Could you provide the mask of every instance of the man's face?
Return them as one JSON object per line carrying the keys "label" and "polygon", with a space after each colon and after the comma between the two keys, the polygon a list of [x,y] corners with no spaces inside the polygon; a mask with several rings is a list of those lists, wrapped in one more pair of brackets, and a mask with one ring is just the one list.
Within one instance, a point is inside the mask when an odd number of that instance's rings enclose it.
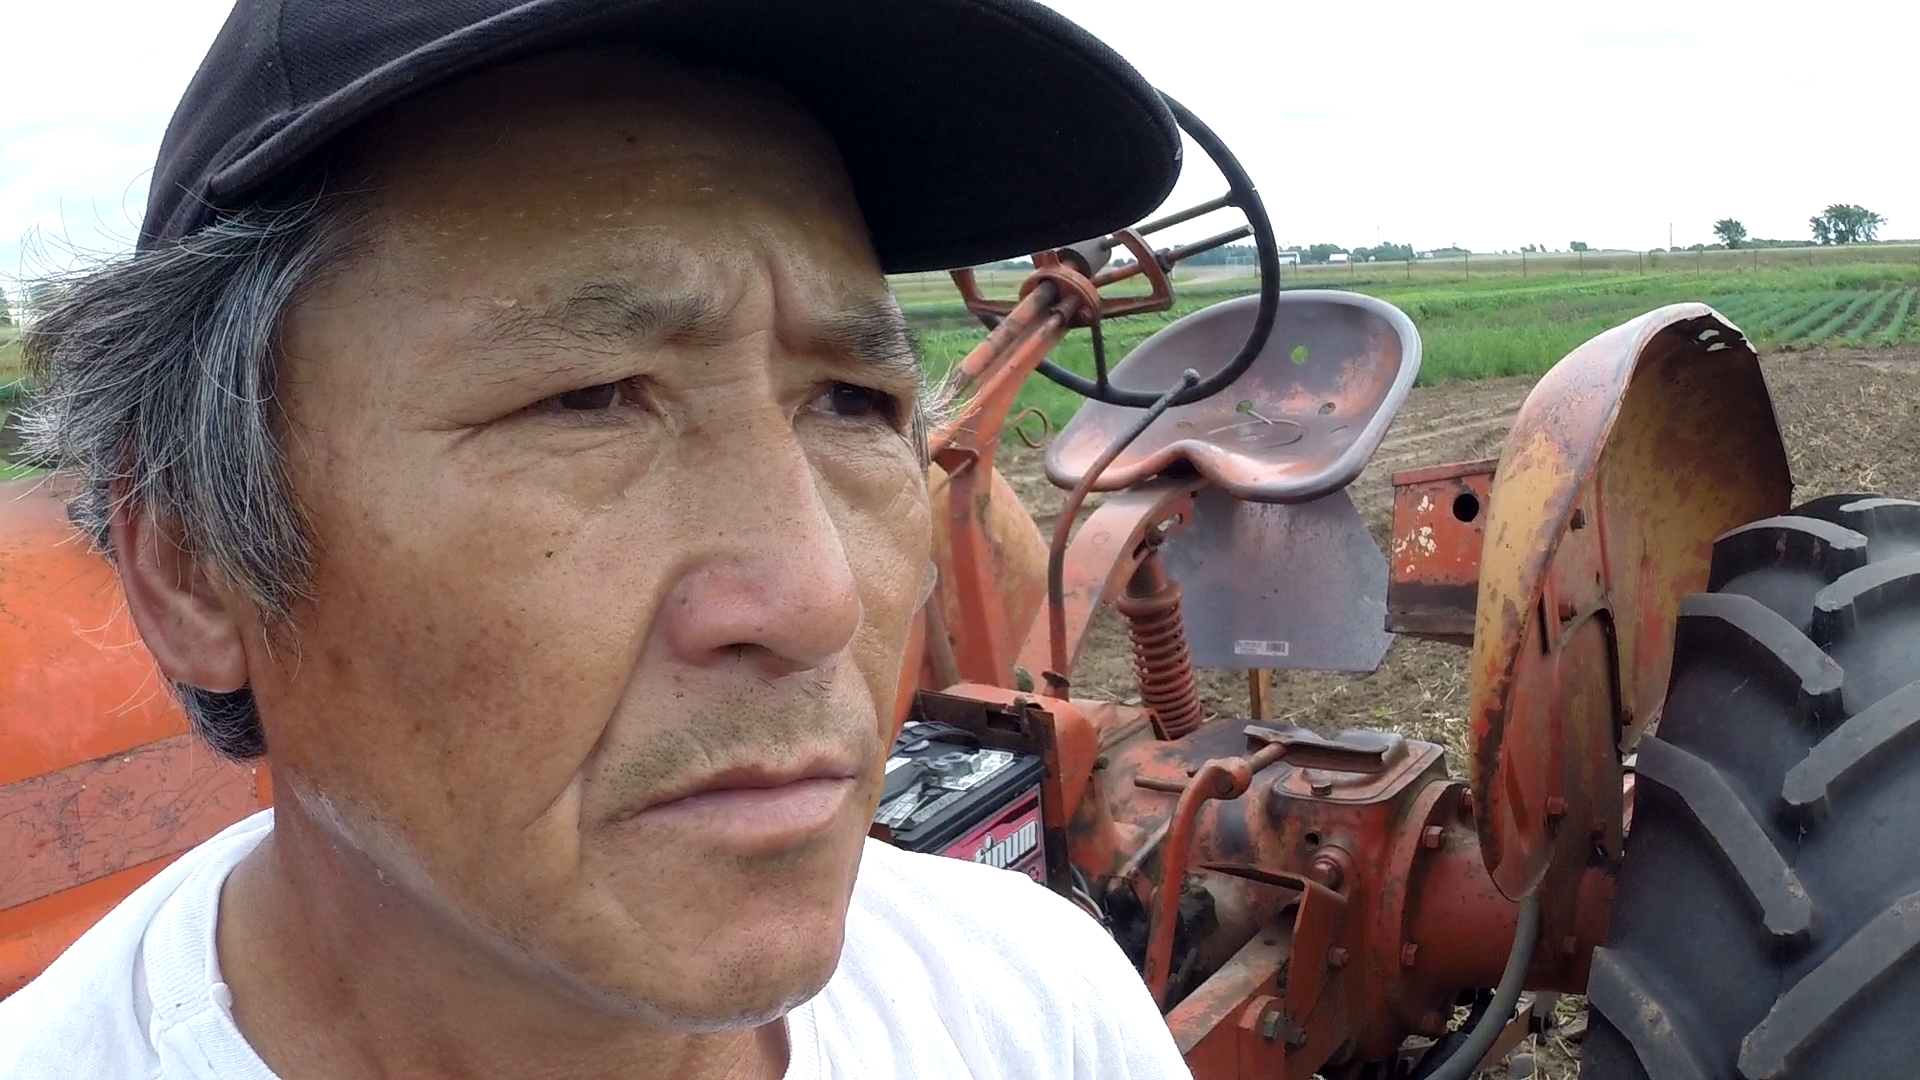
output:
{"label": "man's face", "polygon": [[930,519],[922,468],[911,437],[916,367],[833,145],[806,115],[768,94],[607,53],[570,53],[476,77],[403,108],[367,141],[373,186],[364,246],[301,301],[285,331],[282,381],[294,489],[317,541],[314,602],[296,611],[291,646],[249,641],[253,688],[265,720],[277,791],[374,881],[433,911],[436,924],[580,998],[693,1029],[763,1021],[810,995],[833,973],[865,832],[875,808],[902,649],[928,573]]}

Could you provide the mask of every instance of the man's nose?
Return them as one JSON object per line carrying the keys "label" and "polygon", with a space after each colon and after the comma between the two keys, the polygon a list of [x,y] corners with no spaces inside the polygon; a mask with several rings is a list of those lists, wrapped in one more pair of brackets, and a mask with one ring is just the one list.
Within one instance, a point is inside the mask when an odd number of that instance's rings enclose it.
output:
{"label": "man's nose", "polygon": [[698,500],[704,505],[684,520],[696,530],[688,539],[703,550],[669,591],[661,617],[669,648],[679,661],[701,667],[740,658],[774,677],[820,668],[847,647],[860,627],[863,611],[849,554],[809,464],[796,445],[787,444],[749,468],[711,476]]}

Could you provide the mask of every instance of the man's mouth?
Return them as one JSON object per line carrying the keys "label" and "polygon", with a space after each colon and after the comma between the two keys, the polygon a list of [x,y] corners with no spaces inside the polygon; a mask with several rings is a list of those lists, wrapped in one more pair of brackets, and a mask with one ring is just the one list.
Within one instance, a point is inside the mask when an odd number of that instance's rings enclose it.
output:
{"label": "man's mouth", "polygon": [[700,780],[623,817],[622,827],[697,834],[705,844],[739,854],[770,854],[800,846],[827,832],[842,816],[857,787],[859,766],[822,758],[799,768],[746,767],[729,769]]}

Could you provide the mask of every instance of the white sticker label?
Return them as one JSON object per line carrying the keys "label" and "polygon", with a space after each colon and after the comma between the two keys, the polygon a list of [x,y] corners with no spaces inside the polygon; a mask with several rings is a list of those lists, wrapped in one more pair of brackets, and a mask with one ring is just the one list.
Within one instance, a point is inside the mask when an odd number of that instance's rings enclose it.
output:
{"label": "white sticker label", "polygon": [[885,767],[885,772],[889,774],[897,768],[906,764],[913,759],[906,757],[892,757],[887,760]]}
{"label": "white sticker label", "polygon": [[1288,657],[1290,644],[1286,641],[1276,641],[1245,639],[1235,640],[1234,651],[1236,656]]}

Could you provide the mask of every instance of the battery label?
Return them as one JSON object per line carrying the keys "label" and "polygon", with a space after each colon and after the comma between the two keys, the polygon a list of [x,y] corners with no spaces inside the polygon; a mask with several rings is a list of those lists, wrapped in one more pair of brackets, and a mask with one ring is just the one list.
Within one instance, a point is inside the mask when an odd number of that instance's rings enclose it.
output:
{"label": "battery label", "polygon": [[1041,840],[1041,824],[1038,792],[1033,792],[1019,800],[994,820],[951,844],[940,853],[946,856],[1022,872],[1037,882],[1045,884],[1045,870]]}

